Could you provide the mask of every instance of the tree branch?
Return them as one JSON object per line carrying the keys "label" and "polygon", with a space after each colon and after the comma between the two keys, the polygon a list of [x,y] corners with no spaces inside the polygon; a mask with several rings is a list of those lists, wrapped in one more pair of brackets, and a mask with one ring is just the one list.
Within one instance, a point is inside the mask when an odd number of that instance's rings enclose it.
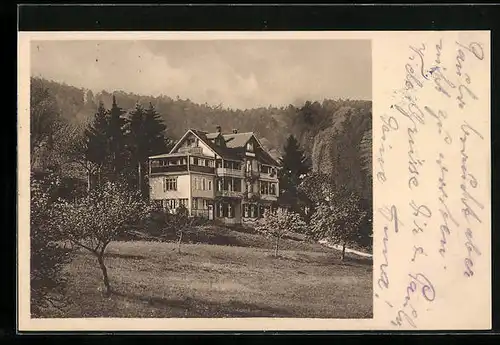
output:
{"label": "tree branch", "polygon": [[71,239],[70,241],[83,248],[88,250],[89,251],[94,253],[97,254],[97,251],[91,247],[88,246],[78,241]]}

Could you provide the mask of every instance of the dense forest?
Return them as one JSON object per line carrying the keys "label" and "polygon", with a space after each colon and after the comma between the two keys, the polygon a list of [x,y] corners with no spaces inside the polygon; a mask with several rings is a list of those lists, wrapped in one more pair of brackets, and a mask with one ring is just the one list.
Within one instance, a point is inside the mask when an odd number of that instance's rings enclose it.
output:
{"label": "dense forest", "polygon": [[188,99],[174,98],[166,96],[154,97],[116,91],[112,93],[104,91],[95,94],[91,91],[39,78],[32,78],[31,82],[48,90],[53,99],[58,112],[64,119],[76,125],[86,125],[92,120],[101,101],[107,109],[112,106],[113,94],[119,106],[126,111],[133,110],[137,103],[146,106],[151,103],[166,124],[166,136],[173,140],[179,139],[189,127],[209,131],[214,130],[220,124],[225,132],[237,128],[240,132],[254,131],[264,145],[276,159],[282,155],[285,142],[290,134],[295,136],[310,159],[315,172],[333,174],[338,182],[357,189],[364,198],[371,200],[371,149],[371,141],[372,103],[368,101],[334,99],[326,99],[322,101],[307,101],[299,105],[289,105],[285,107],[264,107],[249,109],[231,109],[220,105],[198,104]]}

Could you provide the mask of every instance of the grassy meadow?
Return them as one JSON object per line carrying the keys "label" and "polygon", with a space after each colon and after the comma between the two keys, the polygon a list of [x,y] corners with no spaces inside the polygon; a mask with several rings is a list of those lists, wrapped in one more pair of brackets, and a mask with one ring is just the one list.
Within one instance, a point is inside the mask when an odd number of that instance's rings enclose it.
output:
{"label": "grassy meadow", "polygon": [[175,242],[159,242],[139,240],[113,242],[108,246],[106,262],[112,288],[115,292],[110,296],[104,296],[101,274],[96,258],[86,251],[79,251],[73,261],[65,268],[69,278],[67,297],[71,303],[63,310],[47,310],[45,317],[118,317],[161,318],[176,317],[271,317],[332,318],[372,318],[372,260],[348,254],[344,262],[340,261],[339,252],[314,243],[307,243],[295,237],[281,240],[279,258],[273,257],[273,243],[257,234],[238,231],[220,227],[203,227],[187,234],[179,255]]}

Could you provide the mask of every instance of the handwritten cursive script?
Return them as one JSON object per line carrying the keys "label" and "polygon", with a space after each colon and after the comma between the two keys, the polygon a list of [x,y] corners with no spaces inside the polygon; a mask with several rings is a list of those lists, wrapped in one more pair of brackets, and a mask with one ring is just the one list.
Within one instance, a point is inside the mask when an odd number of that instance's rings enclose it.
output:
{"label": "handwritten cursive script", "polygon": [[[394,184],[401,188],[400,198],[397,203],[391,198],[383,197],[383,204],[392,206],[379,208],[383,236],[376,285],[378,292],[384,291],[386,300],[390,296],[390,322],[392,326],[417,328],[423,313],[433,309],[435,299],[445,295],[448,287],[439,285],[442,281],[471,280],[478,272],[485,251],[479,226],[485,222],[486,205],[482,191],[487,183],[484,179],[484,166],[478,165],[481,145],[485,143],[484,127],[479,118],[484,115],[476,111],[485,97],[485,88],[479,83],[484,81],[477,71],[484,73],[487,57],[484,45],[477,40],[450,40],[443,36],[433,40],[412,42],[407,45],[407,60],[400,64],[396,90],[392,90],[391,98],[383,115],[378,118],[380,138],[376,153],[376,180],[389,188]],[[398,253],[402,269],[394,268],[394,251]],[[398,173],[388,173],[387,166],[397,166]],[[400,248],[395,248],[393,239],[404,240]],[[403,144],[396,150],[392,149],[396,142]]]}

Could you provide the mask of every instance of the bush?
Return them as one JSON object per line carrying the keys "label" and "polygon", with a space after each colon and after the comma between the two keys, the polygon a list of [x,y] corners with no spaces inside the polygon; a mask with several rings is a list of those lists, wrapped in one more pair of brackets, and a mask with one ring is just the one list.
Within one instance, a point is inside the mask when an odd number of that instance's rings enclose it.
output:
{"label": "bush", "polygon": [[62,271],[64,265],[71,261],[71,251],[60,244],[66,240],[53,219],[53,207],[57,200],[61,180],[55,174],[45,174],[41,176],[32,176],[31,180],[30,231],[30,280],[31,302],[31,312],[33,316],[39,316],[44,308],[49,307],[61,308],[65,305],[64,294],[66,283],[66,278]]}

